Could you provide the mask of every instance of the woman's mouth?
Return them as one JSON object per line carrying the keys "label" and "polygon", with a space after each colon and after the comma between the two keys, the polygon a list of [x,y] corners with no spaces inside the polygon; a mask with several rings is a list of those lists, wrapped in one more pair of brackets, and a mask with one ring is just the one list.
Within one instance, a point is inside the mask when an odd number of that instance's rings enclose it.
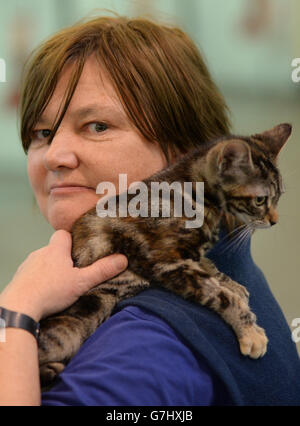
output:
{"label": "woman's mouth", "polygon": [[94,191],[95,193],[95,189],[91,187],[73,184],[63,184],[61,185],[53,185],[50,189],[50,195],[66,195],[79,192]]}

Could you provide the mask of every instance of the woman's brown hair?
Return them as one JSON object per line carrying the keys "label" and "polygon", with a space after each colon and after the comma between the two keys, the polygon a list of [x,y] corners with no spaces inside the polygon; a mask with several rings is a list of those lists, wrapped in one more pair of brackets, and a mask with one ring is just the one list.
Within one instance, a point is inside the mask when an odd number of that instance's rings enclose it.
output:
{"label": "woman's brown hair", "polygon": [[144,137],[150,141],[157,141],[168,159],[168,150],[174,154],[183,153],[207,140],[229,133],[229,121],[225,102],[211,78],[206,66],[196,46],[188,36],[178,28],[161,25],[145,19],[118,17],[100,17],[78,23],[57,33],[39,47],[31,56],[25,67],[20,104],[21,132],[22,145],[26,154],[30,145],[32,132],[53,94],[64,66],[71,61],[74,65],[73,72],[65,96],[64,105],[53,126],[51,138],[52,140],[62,120],[74,93],[86,60],[91,54],[95,54],[99,61],[99,65],[107,70],[116,91],[129,118]]}

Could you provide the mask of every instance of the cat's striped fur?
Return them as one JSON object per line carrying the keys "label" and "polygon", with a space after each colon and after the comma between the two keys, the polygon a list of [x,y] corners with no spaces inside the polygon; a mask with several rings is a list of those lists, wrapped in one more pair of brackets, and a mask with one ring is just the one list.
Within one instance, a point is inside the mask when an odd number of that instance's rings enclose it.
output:
{"label": "cat's striped fur", "polygon": [[[217,242],[221,223],[226,224],[230,231],[240,226],[244,233],[258,228],[271,226],[278,221],[276,207],[283,188],[280,174],[276,165],[277,156],[291,133],[291,125],[282,124],[264,133],[250,137],[229,136],[206,143],[183,157],[179,161],[144,181],[149,187],[152,182],[204,182],[204,226],[189,229],[185,227],[186,217],[155,218],[145,217],[99,218],[94,208],[77,220],[72,229],[73,243],[72,255],[76,266],[85,267],[100,258],[113,253],[123,253],[128,257],[129,267],[124,273],[92,290],[63,313],[42,320],[39,353],[42,384],[48,386],[75,354],[82,344],[110,314],[120,300],[134,295],[153,284],[161,286],[181,296],[214,310],[232,327],[239,341],[241,353],[257,359],[265,354],[268,340],[263,329],[256,324],[256,318],[248,306],[249,293],[243,286],[217,270],[214,264],[204,254]],[[134,196],[128,194],[128,201]]]}

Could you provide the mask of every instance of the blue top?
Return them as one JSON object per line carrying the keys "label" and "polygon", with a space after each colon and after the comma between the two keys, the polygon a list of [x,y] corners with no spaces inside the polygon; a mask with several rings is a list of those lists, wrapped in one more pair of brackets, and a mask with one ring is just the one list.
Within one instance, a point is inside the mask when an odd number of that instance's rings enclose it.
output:
{"label": "blue top", "polygon": [[154,405],[199,405],[199,400],[202,405],[207,405],[211,403],[213,390],[212,381],[205,365],[201,365],[194,355],[167,323],[151,313],[137,307],[129,306],[114,315],[98,328],[94,334],[86,341],[77,354],[62,373],[58,382],[51,390],[43,394],[42,405],[136,405],[147,406]]}
{"label": "blue top", "polygon": [[233,248],[226,250],[222,234],[220,241],[209,254],[219,269],[247,287],[250,293],[250,305],[258,320],[258,324],[265,328],[269,341],[267,354],[257,361],[241,355],[236,338],[229,326],[216,314],[210,310],[161,289],[149,289],[132,298],[120,303],[115,314],[99,327],[85,343],[60,376],[55,386],[42,396],[42,405],[131,405],[135,406],[154,405],[300,405],[300,361],[288,325],[261,272],[253,262],[250,252],[250,239],[238,251]]}

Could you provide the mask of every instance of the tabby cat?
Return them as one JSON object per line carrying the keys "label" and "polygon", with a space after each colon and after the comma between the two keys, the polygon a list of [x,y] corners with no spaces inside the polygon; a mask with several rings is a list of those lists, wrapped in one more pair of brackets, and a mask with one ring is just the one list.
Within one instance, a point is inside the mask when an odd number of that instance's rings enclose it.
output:
{"label": "tabby cat", "polygon": [[[91,290],[65,311],[42,320],[39,347],[41,381],[43,386],[51,384],[57,375],[61,372],[83,343],[111,314],[117,303],[123,299],[135,295],[155,283],[189,300],[196,302],[213,310],[231,326],[239,342],[241,353],[252,358],[262,357],[266,352],[268,340],[263,329],[256,324],[256,318],[249,308],[248,301],[249,295],[246,288],[219,271],[204,254],[217,242],[220,228],[225,223],[232,229],[239,229],[246,232],[276,224],[278,216],[275,209],[283,189],[280,173],[276,165],[278,154],[290,135],[292,127],[288,124],[281,124],[266,132],[249,137],[229,136],[205,143],[198,148],[182,157],[179,161],[143,181],[150,188],[150,182],[180,182],[182,186],[184,182],[204,182],[204,221],[201,227],[189,228],[184,225],[191,219],[184,215],[176,218],[174,214],[169,217],[99,217],[95,208],[89,211],[76,221],[72,229],[73,244],[72,257],[76,266],[84,267],[103,257],[113,253],[124,253],[130,264],[125,272]],[[195,192],[191,200],[195,206]],[[128,193],[128,202],[134,197]]]}

